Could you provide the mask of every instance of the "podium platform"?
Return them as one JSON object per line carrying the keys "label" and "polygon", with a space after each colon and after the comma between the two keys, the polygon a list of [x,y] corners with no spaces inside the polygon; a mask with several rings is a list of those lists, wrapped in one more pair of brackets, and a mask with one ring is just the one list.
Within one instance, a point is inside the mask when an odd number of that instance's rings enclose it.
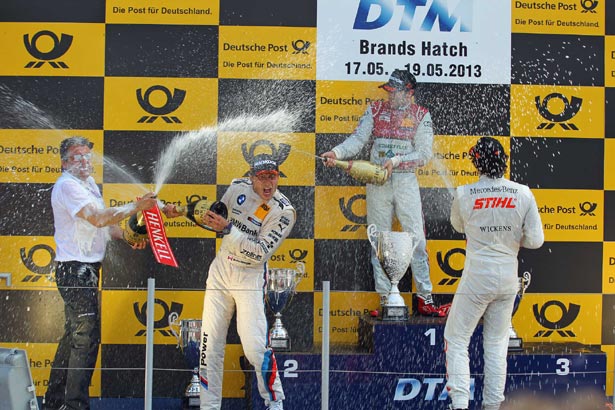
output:
{"label": "podium platform", "polygon": [[[443,332],[446,319],[438,318],[412,317],[405,322],[385,322],[377,318],[364,316],[359,318],[358,329],[359,344],[350,346],[330,346],[329,408],[337,410],[382,409],[446,409],[449,402],[445,386],[445,361]],[[590,346],[577,343],[524,343],[523,351],[508,354],[507,397],[516,392],[548,394],[557,397],[575,391],[581,392],[587,389],[605,391],[606,379],[606,354],[597,346]],[[285,408],[319,408],[321,399],[321,360],[320,347],[316,346],[312,352],[275,352],[286,397]],[[473,375],[471,408],[478,408],[482,397],[482,325],[474,333],[470,347],[470,368]],[[248,409],[264,409],[253,372],[246,372],[246,380]]]}

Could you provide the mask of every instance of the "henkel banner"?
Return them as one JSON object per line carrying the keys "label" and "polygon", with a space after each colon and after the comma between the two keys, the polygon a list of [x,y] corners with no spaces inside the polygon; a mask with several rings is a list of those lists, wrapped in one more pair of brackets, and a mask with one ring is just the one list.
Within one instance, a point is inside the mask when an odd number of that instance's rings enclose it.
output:
{"label": "henkel banner", "polygon": [[385,81],[395,68],[406,68],[414,74],[419,82],[456,83],[510,84],[511,48],[511,3],[506,0],[354,0],[319,0],[317,14],[317,80]]}
{"label": "henkel banner", "polygon": [[174,267],[178,267],[178,265],[167,238],[161,214],[158,207],[156,205],[150,209],[142,212],[146,223],[148,235],[150,240],[150,246],[158,263]]}

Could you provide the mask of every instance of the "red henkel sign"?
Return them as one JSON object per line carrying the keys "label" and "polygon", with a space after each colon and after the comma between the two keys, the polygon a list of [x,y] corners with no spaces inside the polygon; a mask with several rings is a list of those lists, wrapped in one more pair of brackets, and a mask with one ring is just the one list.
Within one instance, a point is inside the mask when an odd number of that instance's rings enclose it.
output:
{"label": "red henkel sign", "polygon": [[155,206],[150,209],[142,212],[146,223],[148,235],[150,240],[150,246],[158,263],[164,264],[169,266],[178,267],[177,263],[167,238],[159,208]]}

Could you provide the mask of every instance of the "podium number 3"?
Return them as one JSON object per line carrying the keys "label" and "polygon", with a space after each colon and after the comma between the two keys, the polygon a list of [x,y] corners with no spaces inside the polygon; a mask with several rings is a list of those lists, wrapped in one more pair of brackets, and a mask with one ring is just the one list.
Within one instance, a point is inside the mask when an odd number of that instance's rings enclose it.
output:
{"label": "podium number 3", "polygon": [[424,334],[424,335],[429,337],[429,343],[432,347],[433,346],[436,344],[436,329],[434,328],[429,328]]}
{"label": "podium number 3", "polygon": [[556,364],[561,367],[556,369],[556,374],[561,376],[570,374],[570,360],[566,358],[560,358],[556,360]]}

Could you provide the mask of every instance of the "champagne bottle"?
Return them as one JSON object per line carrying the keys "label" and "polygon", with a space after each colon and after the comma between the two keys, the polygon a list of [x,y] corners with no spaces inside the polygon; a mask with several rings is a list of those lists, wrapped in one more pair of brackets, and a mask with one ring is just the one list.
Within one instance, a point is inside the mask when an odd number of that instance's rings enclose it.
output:
{"label": "champagne bottle", "polygon": [[126,242],[132,246],[140,242],[147,240],[148,235],[143,215],[140,211],[130,217],[126,223],[123,232],[123,237]]}
{"label": "champagne bottle", "polygon": [[211,227],[205,224],[204,219],[206,211],[210,210],[226,219],[228,216],[228,210],[225,204],[219,201],[211,201],[207,199],[202,199],[197,201],[191,202],[184,206],[176,206],[176,211],[182,214],[197,225],[207,230],[214,231]]}
{"label": "champagne bottle", "polygon": [[382,185],[387,181],[388,177],[387,169],[367,161],[361,160],[351,161],[334,160],[335,167],[343,169],[353,178],[359,181],[372,184]]}

